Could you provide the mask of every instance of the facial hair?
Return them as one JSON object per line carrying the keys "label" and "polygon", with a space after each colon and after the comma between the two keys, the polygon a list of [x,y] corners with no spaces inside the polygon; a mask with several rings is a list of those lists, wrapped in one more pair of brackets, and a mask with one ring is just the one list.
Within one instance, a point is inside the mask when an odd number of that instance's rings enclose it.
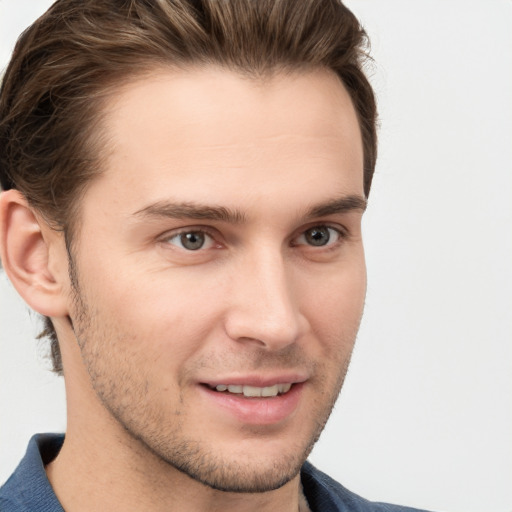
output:
{"label": "facial hair", "polygon": [[[311,384],[321,390],[311,409],[303,435],[290,443],[288,449],[261,463],[255,464],[251,457],[245,457],[243,452],[235,456],[227,455],[216,449],[215,443],[209,442],[189,433],[184,422],[189,412],[186,395],[182,390],[173,402],[162,403],[163,390],[156,387],[147,361],[136,334],[123,329],[122,320],[111,318],[90,306],[79,284],[76,268],[72,264],[71,271],[74,293],[73,325],[77,342],[94,391],[104,407],[138,448],[138,453],[157,461],[158,465],[171,466],[196,481],[216,490],[239,493],[260,493],[278,489],[297,476],[327,422],[340,391],[349,365],[351,349],[337,363],[339,368],[336,377],[329,381],[325,378],[327,362],[310,362],[297,346],[290,346],[279,352],[269,353],[259,348],[248,354],[208,354],[196,360],[187,370],[192,372],[200,368],[227,368],[262,369],[308,367],[310,374],[314,375]],[[245,426],[247,437],[263,435],[257,426]]]}

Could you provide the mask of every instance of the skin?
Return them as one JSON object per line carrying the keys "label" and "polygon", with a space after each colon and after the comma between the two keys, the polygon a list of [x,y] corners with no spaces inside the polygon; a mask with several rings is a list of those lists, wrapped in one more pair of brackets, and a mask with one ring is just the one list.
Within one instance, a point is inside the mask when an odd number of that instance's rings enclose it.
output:
{"label": "skin", "polygon": [[[51,230],[16,192],[2,194],[4,265],[27,302],[38,311],[53,317],[63,353],[68,406],[68,427],[64,446],[56,460],[47,467],[48,477],[67,512],[91,510],[203,511],[298,510],[300,482],[298,473],[327,419],[341,388],[363,310],[366,278],[360,222],[364,208],[362,143],[356,115],[347,92],[337,77],[325,70],[275,75],[262,81],[244,78],[233,72],[210,67],[185,71],[161,70],[123,86],[107,104],[103,123],[110,147],[104,172],[92,181],[81,202],[79,227],[72,249],[72,283],[67,272],[68,258],[62,234]],[[294,382],[292,406],[267,406],[274,398],[240,398],[255,415],[244,415],[206,384],[249,382],[263,384]],[[204,246],[192,251],[183,246],[185,232],[193,242],[204,240]],[[16,274],[24,264],[25,286]]]}

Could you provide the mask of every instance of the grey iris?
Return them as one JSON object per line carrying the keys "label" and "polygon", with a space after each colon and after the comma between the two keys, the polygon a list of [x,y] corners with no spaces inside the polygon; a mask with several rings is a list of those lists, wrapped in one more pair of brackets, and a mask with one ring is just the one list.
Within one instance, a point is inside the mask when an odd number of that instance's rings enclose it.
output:
{"label": "grey iris", "polygon": [[308,244],[315,246],[321,246],[325,245],[329,242],[330,238],[330,233],[328,227],[315,227],[310,229],[305,232],[305,238]]}
{"label": "grey iris", "polygon": [[188,232],[180,235],[180,240],[183,247],[189,250],[198,250],[204,245],[205,241],[205,237],[204,233],[198,232]]}

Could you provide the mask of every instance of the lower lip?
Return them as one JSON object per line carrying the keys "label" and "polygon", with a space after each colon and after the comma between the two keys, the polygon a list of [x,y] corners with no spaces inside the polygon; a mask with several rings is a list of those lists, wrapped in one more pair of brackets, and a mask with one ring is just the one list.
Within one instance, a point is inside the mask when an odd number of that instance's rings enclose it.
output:
{"label": "lower lip", "polygon": [[258,397],[246,397],[242,394],[236,394],[225,392],[217,392],[204,385],[200,385],[203,392],[211,403],[232,415],[238,420],[246,424],[255,425],[268,425],[277,424],[292,416],[298,405],[301,397],[304,385],[303,383],[293,384],[287,393],[273,397],[262,398]]}

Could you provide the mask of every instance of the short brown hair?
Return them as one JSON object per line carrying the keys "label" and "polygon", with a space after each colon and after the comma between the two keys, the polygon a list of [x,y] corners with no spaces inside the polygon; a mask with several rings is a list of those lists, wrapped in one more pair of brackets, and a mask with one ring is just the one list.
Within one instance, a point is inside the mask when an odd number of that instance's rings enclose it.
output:
{"label": "short brown hair", "polygon": [[[359,119],[364,151],[364,191],[368,196],[376,161],[376,106],[373,92],[363,70],[367,55],[368,40],[364,31],[354,15],[338,0],[59,0],[20,36],[3,79],[0,94],[0,182],[3,189],[17,188],[27,199],[55,228],[63,230],[69,240],[72,235],[82,192],[91,178],[100,171],[101,143],[97,128],[101,111],[101,102],[110,87],[157,66],[184,66],[198,64],[215,64],[256,77],[281,70],[324,68],[332,70],[340,77],[351,97]],[[50,320],[46,317],[44,334],[50,338],[54,372],[62,373],[62,365],[57,337]]]}

